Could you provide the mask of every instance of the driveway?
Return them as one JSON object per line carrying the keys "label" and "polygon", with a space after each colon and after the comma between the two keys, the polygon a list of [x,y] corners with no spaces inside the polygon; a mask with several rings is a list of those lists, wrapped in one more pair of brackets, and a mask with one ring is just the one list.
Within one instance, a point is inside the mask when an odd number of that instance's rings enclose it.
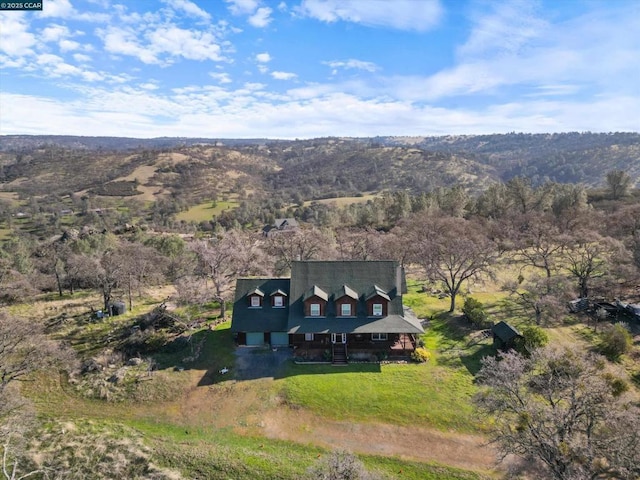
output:
{"label": "driveway", "polygon": [[235,378],[238,380],[248,380],[262,378],[273,378],[278,377],[286,362],[292,358],[292,350],[288,348],[279,348],[275,351],[270,348],[262,347],[256,347],[238,346],[235,351],[236,359]]}

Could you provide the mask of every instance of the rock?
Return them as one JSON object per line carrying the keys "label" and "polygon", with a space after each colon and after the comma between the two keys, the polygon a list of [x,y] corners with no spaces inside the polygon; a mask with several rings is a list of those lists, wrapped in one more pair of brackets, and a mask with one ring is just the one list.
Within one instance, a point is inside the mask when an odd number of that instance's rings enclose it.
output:
{"label": "rock", "polygon": [[138,366],[142,364],[143,362],[143,360],[141,358],[137,357],[133,357],[128,360],[127,363],[128,366]]}

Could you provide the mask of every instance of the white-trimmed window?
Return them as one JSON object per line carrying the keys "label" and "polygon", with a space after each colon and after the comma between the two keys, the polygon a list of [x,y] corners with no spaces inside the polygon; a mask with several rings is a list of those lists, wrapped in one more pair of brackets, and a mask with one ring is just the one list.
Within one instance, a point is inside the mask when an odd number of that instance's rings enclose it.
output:
{"label": "white-trimmed window", "polygon": [[372,310],[373,316],[382,316],[383,314],[383,305],[378,303],[376,303],[372,305]]}
{"label": "white-trimmed window", "polygon": [[280,295],[277,295],[273,297],[273,306],[276,307],[284,307],[284,297]]}
{"label": "white-trimmed window", "polygon": [[311,303],[310,306],[310,316],[320,316],[321,308],[320,309],[320,304],[316,303]]}
{"label": "white-trimmed window", "polygon": [[386,341],[388,338],[388,334],[386,333],[372,333],[371,336],[372,340],[375,341]]}
{"label": "white-trimmed window", "polygon": [[341,303],[341,316],[346,317],[346,316],[350,316],[352,315],[351,304],[347,303],[343,303],[342,305]]}
{"label": "white-trimmed window", "polygon": [[261,299],[259,296],[255,295],[254,295],[250,297],[250,306],[255,308],[257,307],[261,307]]}
{"label": "white-trimmed window", "polygon": [[305,333],[305,341],[313,341],[314,339],[314,334],[312,333]]}

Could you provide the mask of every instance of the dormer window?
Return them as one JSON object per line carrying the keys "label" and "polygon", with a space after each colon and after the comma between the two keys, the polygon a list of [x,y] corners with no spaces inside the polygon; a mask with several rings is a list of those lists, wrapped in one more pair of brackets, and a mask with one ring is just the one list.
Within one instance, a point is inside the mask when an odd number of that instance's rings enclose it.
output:
{"label": "dormer window", "polygon": [[367,316],[383,317],[389,314],[388,313],[389,303],[391,300],[388,294],[382,289],[376,285],[374,285],[373,289],[366,299]]}
{"label": "dormer window", "polygon": [[303,298],[304,312],[305,316],[316,317],[322,317],[326,316],[326,309],[329,296],[326,292],[316,285],[314,285],[306,292]]}
{"label": "dormer window", "polygon": [[286,304],[286,301],[287,293],[282,290],[279,289],[271,293],[271,303],[272,307],[277,308],[284,308]]}
{"label": "dormer window", "polygon": [[255,288],[255,289],[247,293],[250,308],[261,308],[263,300],[264,294],[259,288]]}
{"label": "dormer window", "polygon": [[355,316],[359,297],[358,293],[347,285],[342,285],[339,291],[336,295],[336,299],[335,303],[336,309],[336,315],[342,317],[348,317]]}

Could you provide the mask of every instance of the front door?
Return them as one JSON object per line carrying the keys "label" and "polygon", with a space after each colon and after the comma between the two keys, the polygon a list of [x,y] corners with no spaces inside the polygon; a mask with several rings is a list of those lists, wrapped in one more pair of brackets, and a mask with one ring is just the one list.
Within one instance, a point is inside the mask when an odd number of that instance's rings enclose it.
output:
{"label": "front door", "polygon": [[339,343],[346,344],[347,337],[347,333],[332,333],[331,336],[331,342],[335,344],[335,343]]}

